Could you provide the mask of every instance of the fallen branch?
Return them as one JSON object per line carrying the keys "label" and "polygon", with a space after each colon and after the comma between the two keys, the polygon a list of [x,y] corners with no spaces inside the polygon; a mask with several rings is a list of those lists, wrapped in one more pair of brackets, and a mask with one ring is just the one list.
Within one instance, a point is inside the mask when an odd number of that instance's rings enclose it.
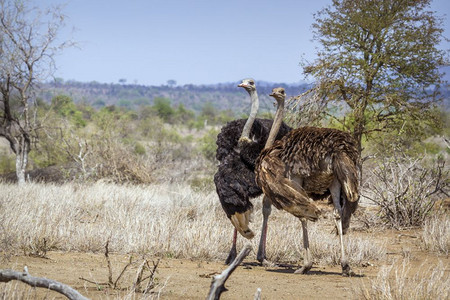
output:
{"label": "fallen branch", "polygon": [[261,288],[257,288],[257,290],[254,296],[254,300],[261,300]]}
{"label": "fallen branch", "polygon": [[69,286],[53,280],[45,278],[39,277],[35,277],[30,275],[25,266],[24,272],[20,272],[12,270],[0,270],[0,282],[8,282],[12,280],[18,280],[27,284],[33,287],[37,287],[46,288],[57,292],[64,295],[69,299],[74,300],[87,300],[88,298],[84,297],[77,291]]}
{"label": "fallen branch", "polygon": [[228,289],[224,285],[227,280],[230,276],[243,260],[250,252],[252,248],[251,244],[247,244],[241,251],[234,261],[230,264],[228,268],[224,270],[221,274],[214,276],[211,284],[209,293],[206,299],[208,300],[212,300],[212,299],[216,300],[220,299],[220,295]]}

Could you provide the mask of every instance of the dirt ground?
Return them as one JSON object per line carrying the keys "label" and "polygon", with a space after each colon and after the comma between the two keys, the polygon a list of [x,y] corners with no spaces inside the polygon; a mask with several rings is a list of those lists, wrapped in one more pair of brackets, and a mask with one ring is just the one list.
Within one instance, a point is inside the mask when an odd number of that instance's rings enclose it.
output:
{"label": "dirt ground", "polygon": [[[261,288],[262,299],[359,299],[362,285],[370,286],[370,280],[376,277],[382,265],[387,264],[398,258],[410,257],[412,266],[412,273],[417,272],[425,260],[430,264],[437,263],[440,259],[447,269],[450,265],[450,258],[422,251],[419,249],[420,232],[416,231],[402,232],[391,231],[380,233],[368,233],[379,239],[387,240],[388,251],[386,260],[382,262],[368,263],[366,267],[353,267],[353,271],[358,275],[350,278],[341,276],[340,266],[331,267],[315,265],[308,275],[294,275],[296,266],[290,265],[263,267],[256,264],[252,254],[244,262],[232,275],[225,285],[230,290],[222,294],[222,299],[252,299],[257,289]],[[102,287],[101,283],[108,282],[108,271],[104,254],[48,252],[46,258],[16,256],[0,259],[0,269],[22,270],[25,264],[31,275],[53,279],[71,286],[87,297],[94,299],[121,299],[130,294],[128,289],[136,276],[140,257],[136,257],[136,264],[127,269],[119,284],[122,290]],[[205,299],[213,276],[226,268],[223,263],[193,260],[162,258],[157,269],[158,286],[155,291],[161,290],[160,299]],[[55,292],[40,289],[36,291],[21,283],[13,282],[7,289],[24,290],[28,299],[66,299]],[[129,260],[130,255],[114,255],[110,254],[114,281]],[[0,291],[7,288],[4,283],[0,283]],[[156,262],[158,258],[150,258],[150,262]],[[140,299],[138,295],[128,299]]]}

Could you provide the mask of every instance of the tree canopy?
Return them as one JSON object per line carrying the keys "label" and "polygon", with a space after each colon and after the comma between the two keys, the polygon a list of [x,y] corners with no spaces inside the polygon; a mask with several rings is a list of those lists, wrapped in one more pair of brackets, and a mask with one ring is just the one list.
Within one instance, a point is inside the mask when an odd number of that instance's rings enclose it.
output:
{"label": "tree canopy", "polygon": [[345,0],[333,0],[332,4],[317,13],[313,24],[314,38],[321,46],[318,52],[318,57],[313,63],[304,63],[304,73],[315,78],[320,96],[329,104],[342,102],[350,112],[346,117],[336,118],[344,129],[352,132],[362,152],[362,137],[369,137],[375,132],[401,128],[408,119],[422,119],[430,116],[426,113],[439,101],[439,88],[443,82],[439,67],[446,63],[446,52],[437,48],[443,38],[443,20],[435,12],[429,11],[430,0],[384,0],[380,1],[366,0],[357,1]]}

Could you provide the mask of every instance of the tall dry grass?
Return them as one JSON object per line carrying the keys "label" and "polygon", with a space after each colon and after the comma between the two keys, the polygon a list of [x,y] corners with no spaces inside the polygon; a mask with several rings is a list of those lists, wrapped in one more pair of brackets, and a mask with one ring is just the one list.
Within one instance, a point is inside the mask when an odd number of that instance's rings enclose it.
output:
{"label": "tall dry grass", "polygon": [[384,266],[379,272],[376,278],[370,281],[369,286],[363,284],[359,294],[361,299],[393,300],[410,299],[427,299],[440,300],[449,299],[450,295],[450,277],[446,266],[441,262],[436,265],[430,265],[425,261],[420,267],[420,271],[412,271],[410,260],[406,259],[401,263],[394,263],[389,266]]}
{"label": "tall dry grass", "polygon": [[[8,255],[20,251],[25,254],[44,255],[48,250],[102,252],[108,239],[110,251],[120,253],[139,253],[178,258],[194,258],[210,260],[224,260],[231,246],[232,226],[222,210],[215,192],[195,192],[186,184],[165,184],[146,186],[118,185],[99,182],[87,185],[69,183],[63,185],[41,184],[29,184],[21,186],[0,183],[0,251]],[[299,261],[302,257],[302,247],[301,226],[298,220],[287,213],[274,209],[269,221],[269,229],[267,245],[268,259],[274,261]],[[311,249],[316,262],[320,264],[339,264],[339,246],[338,239],[332,231],[332,220],[326,219],[309,225]],[[384,245],[375,243],[368,237],[356,237],[349,234],[346,238],[350,262],[353,266],[369,261],[383,259],[386,251]],[[260,200],[256,198],[253,228],[258,234],[261,225],[262,217]],[[257,250],[259,235],[251,241]],[[240,237],[238,247],[247,241]]]}
{"label": "tall dry grass", "polygon": [[447,255],[450,253],[450,216],[447,211],[443,213],[435,215],[430,218],[425,222],[423,231],[422,236],[422,245],[425,250],[435,251],[436,252]]}

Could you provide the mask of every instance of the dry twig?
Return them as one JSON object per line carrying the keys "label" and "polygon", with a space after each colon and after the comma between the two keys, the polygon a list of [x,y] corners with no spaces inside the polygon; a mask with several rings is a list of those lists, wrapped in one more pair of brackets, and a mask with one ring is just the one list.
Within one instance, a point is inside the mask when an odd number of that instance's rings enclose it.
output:
{"label": "dry twig", "polygon": [[214,276],[210,288],[210,290],[206,299],[209,300],[215,299],[214,300],[220,299],[220,295],[228,289],[224,285],[226,281],[243,260],[250,252],[252,248],[251,244],[247,244],[241,251],[234,261],[230,264],[228,268],[224,270],[221,274]]}
{"label": "dry twig", "polygon": [[89,299],[82,295],[77,291],[69,286],[54,280],[49,279],[41,277],[37,277],[31,276],[28,272],[27,268],[25,267],[23,272],[19,272],[12,270],[0,270],[0,282],[8,282],[12,280],[18,280],[27,284],[34,287],[40,287],[49,289],[57,292],[64,295],[69,299],[78,300],[85,300]]}

